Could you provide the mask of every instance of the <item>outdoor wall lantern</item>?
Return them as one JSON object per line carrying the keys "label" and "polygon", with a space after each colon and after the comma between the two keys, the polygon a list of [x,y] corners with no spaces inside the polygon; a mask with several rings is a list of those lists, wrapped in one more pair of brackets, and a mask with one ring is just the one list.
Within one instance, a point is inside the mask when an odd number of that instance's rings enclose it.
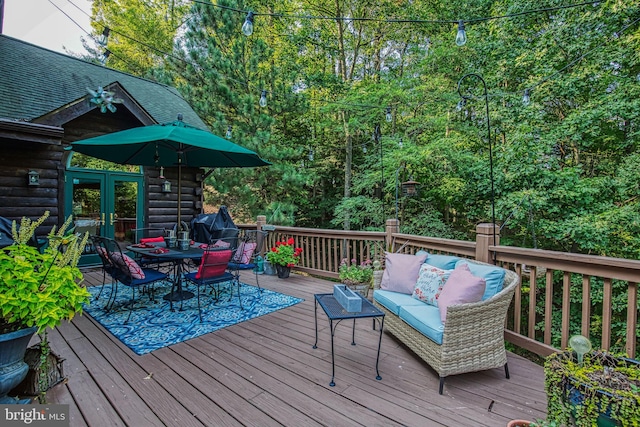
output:
{"label": "outdoor wall lantern", "polygon": [[161,185],[161,192],[164,193],[170,193],[171,191],[171,182],[167,180],[165,180]]}
{"label": "outdoor wall lantern", "polygon": [[40,176],[38,172],[36,171],[30,170],[28,173],[28,185],[31,186],[38,186],[40,185],[39,180]]}

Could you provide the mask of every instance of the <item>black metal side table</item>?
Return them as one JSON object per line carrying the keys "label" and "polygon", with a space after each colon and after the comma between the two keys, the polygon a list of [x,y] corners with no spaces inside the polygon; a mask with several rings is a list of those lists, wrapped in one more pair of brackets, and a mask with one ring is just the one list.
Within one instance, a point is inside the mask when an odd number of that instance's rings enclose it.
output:
{"label": "black metal side table", "polygon": [[[314,294],[315,304],[314,308],[315,324],[315,342],[312,348],[317,349],[318,335],[317,308],[319,303],[329,320],[331,337],[332,375],[330,386],[335,386],[334,378],[335,376],[335,364],[334,341],[335,329],[342,320],[349,319],[353,319],[352,340],[351,345],[356,345],[355,340],[355,320],[361,318],[373,318],[373,328],[375,331],[375,322],[378,321],[380,331],[376,362],[376,379],[381,380],[379,373],[378,367],[381,343],[385,314],[379,309],[372,304],[369,300],[362,298],[362,310],[359,312],[347,312],[332,294]],[[334,320],[336,321],[334,327]]]}

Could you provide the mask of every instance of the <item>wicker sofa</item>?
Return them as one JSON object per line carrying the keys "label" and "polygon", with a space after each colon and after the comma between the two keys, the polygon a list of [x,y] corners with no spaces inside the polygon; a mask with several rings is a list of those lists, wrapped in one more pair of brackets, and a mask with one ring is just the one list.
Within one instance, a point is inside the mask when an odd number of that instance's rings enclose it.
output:
{"label": "wicker sofa", "polygon": [[[385,313],[385,329],[396,337],[427,363],[438,373],[440,378],[439,393],[443,394],[444,378],[451,375],[490,369],[504,366],[506,377],[509,378],[509,374],[504,341],[504,326],[507,312],[519,280],[516,272],[500,269],[499,273],[504,272],[504,280],[496,288],[497,293],[479,302],[448,306],[445,324],[441,323],[438,317],[431,316],[431,322],[440,323],[431,327],[430,331],[436,331],[438,343],[414,327],[416,323],[415,315],[407,314],[428,308],[426,304],[408,295],[398,295],[394,292],[379,290],[374,291],[374,304]],[[488,266],[495,270],[499,267],[464,259],[471,266]],[[446,265],[455,265],[461,258],[450,257]],[[446,256],[438,255],[441,261],[447,261]],[[431,255],[425,262],[430,263]],[[396,302],[389,303],[390,298]]]}

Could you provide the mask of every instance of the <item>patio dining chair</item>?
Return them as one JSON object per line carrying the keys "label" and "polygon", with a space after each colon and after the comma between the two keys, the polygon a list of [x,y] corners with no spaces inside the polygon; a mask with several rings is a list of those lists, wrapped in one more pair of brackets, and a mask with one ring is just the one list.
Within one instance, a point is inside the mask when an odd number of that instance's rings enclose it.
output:
{"label": "patio dining chair", "polygon": [[154,286],[156,282],[167,280],[168,276],[167,274],[151,268],[142,268],[131,258],[123,252],[118,243],[113,239],[105,237],[97,237],[96,241],[102,250],[98,250],[98,252],[104,251],[112,268],[105,270],[113,279],[112,293],[105,308],[108,311],[112,309],[116,301],[119,283],[131,289],[131,298],[129,304],[129,314],[124,323],[126,324],[129,320],[135,304],[136,296],[136,288],[142,293],[148,293],[150,299],[154,301]]}
{"label": "patio dining chair", "polygon": [[[99,240],[103,237],[95,235],[91,235],[90,238],[92,242],[93,246],[101,261],[102,265],[102,269],[103,275],[101,287],[99,292],[94,299],[97,300],[99,299],[103,291],[107,276],[113,278],[113,266],[107,254],[106,250]],[[112,279],[112,284],[111,291],[113,292],[114,286],[114,282]],[[110,296],[107,305],[111,300],[111,294]]]}
{"label": "patio dining chair", "polygon": [[230,301],[233,296],[233,292],[234,284],[237,289],[240,306],[242,310],[242,303],[239,285],[235,275],[227,271],[229,262],[237,249],[232,246],[232,242],[220,239],[215,243],[209,245],[205,248],[197,270],[184,275],[184,280],[193,284],[197,287],[197,302],[200,321],[202,321],[201,294],[207,287],[211,287],[211,291],[214,295],[214,301],[218,302],[221,291],[220,286],[223,284],[228,284],[230,289]]}
{"label": "patio dining chair", "polygon": [[237,251],[229,264],[229,270],[236,276],[236,280],[240,283],[240,271],[253,270],[255,274],[255,279],[260,295],[262,291],[259,282],[259,273],[257,267],[257,257],[262,255],[263,250],[268,234],[266,231],[252,230],[247,230],[240,239]]}

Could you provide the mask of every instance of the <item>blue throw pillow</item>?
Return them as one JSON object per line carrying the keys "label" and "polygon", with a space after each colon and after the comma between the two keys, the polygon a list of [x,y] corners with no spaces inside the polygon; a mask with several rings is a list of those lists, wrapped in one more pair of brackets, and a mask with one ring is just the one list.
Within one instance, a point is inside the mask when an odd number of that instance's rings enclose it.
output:
{"label": "blue throw pillow", "polygon": [[470,270],[473,275],[485,279],[486,283],[485,293],[482,298],[483,301],[493,296],[503,289],[503,284],[506,271],[502,268],[496,266],[479,264],[468,262],[465,260],[461,260],[455,265],[462,263],[468,264]]}
{"label": "blue throw pillow", "polygon": [[429,255],[426,261],[429,264],[444,270],[454,270],[455,266],[461,259],[458,257],[450,255],[434,254],[429,254]]}

